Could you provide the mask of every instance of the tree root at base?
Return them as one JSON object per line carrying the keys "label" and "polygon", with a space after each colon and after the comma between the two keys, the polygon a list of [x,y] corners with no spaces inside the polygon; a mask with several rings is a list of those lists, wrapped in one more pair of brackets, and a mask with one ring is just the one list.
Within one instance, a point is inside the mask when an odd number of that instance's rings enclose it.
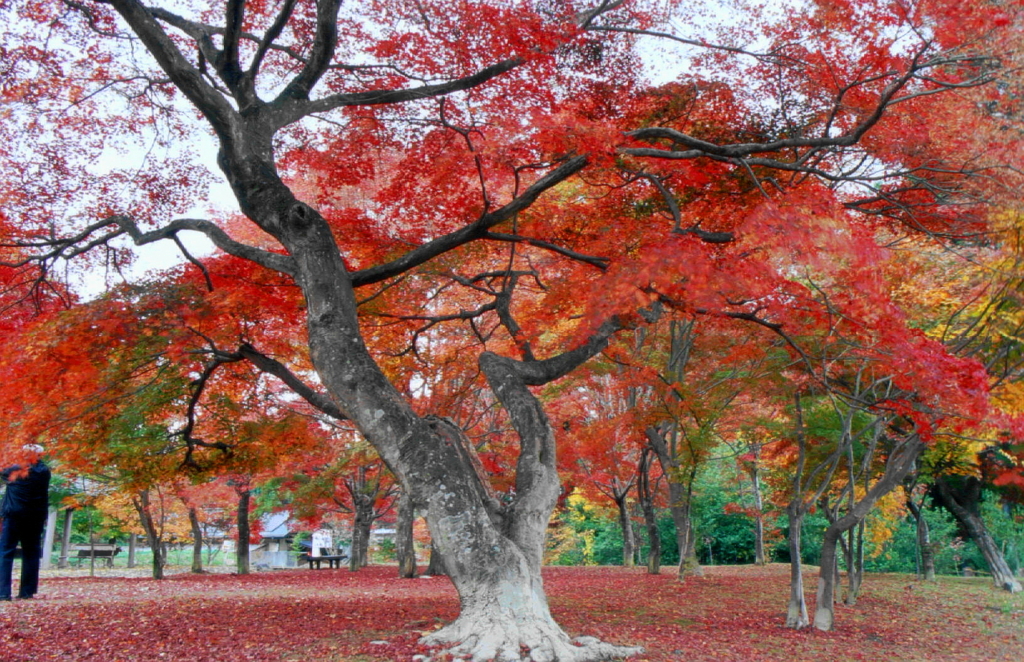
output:
{"label": "tree root at base", "polygon": [[617,646],[592,637],[579,637],[572,640],[553,622],[536,622],[496,623],[491,619],[459,619],[438,631],[423,638],[420,642],[433,646],[455,645],[443,651],[452,656],[452,660],[480,662],[597,662],[622,659],[644,652],[642,647]]}

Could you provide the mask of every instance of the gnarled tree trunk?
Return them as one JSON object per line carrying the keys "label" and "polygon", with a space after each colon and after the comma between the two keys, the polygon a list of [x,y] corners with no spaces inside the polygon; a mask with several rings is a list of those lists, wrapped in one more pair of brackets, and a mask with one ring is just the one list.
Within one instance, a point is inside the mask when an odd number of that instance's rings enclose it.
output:
{"label": "gnarled tree trunk", "polygon": [[979,513],[981,494],[981,482],[973,477],[962,479],[962,484],[955,487],[947,476],[940,476],[935,482],[937,493],[943,505],[954,517],[975,543],[983,555],[996,587],[1014,593],[1020,592],[1022,588],[1020,581],[1015,577],[998,545],[994,541]]}
{"label": "gnarled tree trunk", "polygon": [[[199,73],[146,7],[130,0],[113,0],[112,4],[168,76],[209,123],[219,143],[218,163],[245,216],[284,247],[280,253],[241,244],[208,224],[183,219],[170,229],[143,234],[130,217],[116,220],[141,245],[187,228],[204,230],[224,251],[292,278],[304,296],[310,358],[326,394],[305,383],[286,366],[242,343],[237,356],[276,376],[325,413],[349,420],[375,449],[427,519],[435,543],[461,599],[462,609],[457,620],[426,638],[429,643],[452,644],[459,655],[479,660],[521,660],[524,646],[533,662],[572,662],[620,657],[638,651],[589,640],[576,647],[550,616],[539,571],[547,523],[559,493],[554,437],[542,408],[528,389],[558,379],[605,348],[609,337],[623,327],[616,318],[607,322],[582,346],[549,359],[537,360],[526,350],[522,362],[485,353],[478,359],[492,389],[507,411],[521,441],[513,502],[501,503],[492,497],[487,479],[474,465],[471,449],[455,426],[421,418],[373,359],[362,336],[355,288],[390,279],[479,236],[527,208],[543,193],[587,166],[587,156],[572,156],[521,190],[509,204],[489,209],[464,229],[423,246],[394,261],[359,272],[349,271],[332,227],[317,210],[297,199],[279,175],[275,152],[278,131],[323,108],[308,96],[327,71],[337,44],[337,2],[319,2],[317,14],[317,37],[302,69],[271,101],[260,98],[251,76],[229,74],[231,102]],[[353,103],[390,103],[441,95],[480,84],[518,66],[521,60],[506,60],[453,84],[430,87],[426,94],[404,89],[393,97],[352,97]],[[339,108],[348,97],[340,93],[326,103]],[[235,49],[221,64],[235,67]]]}
{"label": "gnarled tree trunk", "polygon": [[863,497],[853,503],[844,516],[837,519],[826,529],[823,539],[814,623],[815,628],[826,631],[831,630],[834,622],[834,612],[836,581],[836,550],[839,537],[862,521],[881,497],[886,495],[901,484],[906,476],[915,468],[915,462],[925,447],[918,434],[912,433],[906,437],[889,453],[883,474],[872,484]]}
{"label": "gnarled tree trunk", "polygon": [[456,621],[425,638],[427,643],[453,644],[452,654],[479,660],[520,660],[522,647],[529,649],[529,659],[535,662],[613,659],[631,654],[640,649],[618,647],[591,639],[571,641],[550,615],[540,573],[547,524],[560,492],[553,431],[537,399],[529,392],[528,385],[545,383],[569,365],[553,360],[521,363],[486,352],[480,359],[481,368],[498,399],[503,404],[520,439],[521,450],[517,465],[515,499],[507,505],[499,502],[485,479],[471,443],[457,426],[445,419],[433,418],[429,423],[446,448],[454,450],[440,490],[428,502],[428,520],[447,570],[460,595],[462,610]]}

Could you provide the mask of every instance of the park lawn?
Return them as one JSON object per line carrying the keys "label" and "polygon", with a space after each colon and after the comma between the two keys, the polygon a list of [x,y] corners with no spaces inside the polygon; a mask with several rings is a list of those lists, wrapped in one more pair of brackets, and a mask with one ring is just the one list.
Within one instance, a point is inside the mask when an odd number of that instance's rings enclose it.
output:
{"label": "park lawn", "polygon": [[[162,581],[133,578],[44,578],[39,600],[0,604],[0,661],[13,662],[52,660],[227,662],[246,660],[358,662],[407,661],[418,652],[417,633],[428,632],[457,615],[457,599],[449,581],[443,578],[399,580],[394,567],[371,567],[354,574],[346,570],[288,570],[248,575],[173,575]],[[837,629],[830,633],[782,628],[788,591],[788,566],[777,564],[763,568],[740,566],[707,568],[705,576],[679,584],[669,569],[657,577],[640,570],[608,567],[551,567],[544,571],[552,609],[559,622],[573,635],[593,635],[616,643],[646,646],[647,652],[633,660],[663,661],[738,660],[820,661],[860,660],[1020,662],[1024,649],[1024,595],[1013,596],[993,589],[985,578],[943,578],[931,585],[904,575],[868,575],[856,607],[837,607]],[[814,574],[807,574],[810,607],[813,611]]]}

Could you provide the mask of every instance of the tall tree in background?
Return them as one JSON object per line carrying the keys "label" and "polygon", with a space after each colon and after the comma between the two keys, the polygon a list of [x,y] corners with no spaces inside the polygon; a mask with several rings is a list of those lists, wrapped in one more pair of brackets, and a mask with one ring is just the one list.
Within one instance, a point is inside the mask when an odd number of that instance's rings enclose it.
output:
{"label": "tall tree in background", "polygon": [[[223,267],[280,284],[253,302],[247,333],[203,343],[204,380],[240,361],[271,373],[321,411],[351,420],[423,511],[462,603],[459,619],[426,638],[474,660],[519,660],[524,646],[533,661],[608,659],[634,651],[585,638],[574,645],[549,614],[540,575],[545,528],[560,492],[554,431],[532,389],[558,380],[604,349],[615,333],[654,317],[661,307],[750,323],[787,335],[793,326],[827,325],[833,309],[866,328],[886,327],[893,354],[874,353],[904,373],[916,370],[902,320],[879,319],[877,301],[851,293],[823,312],[801,279],[802,267],[873,261],[891,237],[908,232],[955,238],[985,228],[984,202],[998,194],[1008,149],[975,143],[971,126],[987,120],[985,86],[995,80],[1018,16],[980,1],[814,3],[805,10],[760,18],[752,5],[739,27],[704,28],[705,5],[619,1],[508,3],[374,2],[342,10],[340,1],[259,3],[231,0],[212,8],[149,7],[135,0],[42,2],[3,8],[5,122],[1,129],[5,262],[50,277],[71,257],[122,266],[125,237],[139,246],[197,231],[234,259],[205,260],[203,278],[212,287]],[[519,437],[513,492],[499,500],[463,428],[419,411],[390,369],[396,348],[360,314],[393,308],[396,319],[464,323],[473,331],[472,355]],[[179,215],[209,176],[182,142],[198,123],[215,137],[218,164],[246,220],[221,223]],[[641,78],[639,42],[647,36],[695,50],[693,74],[656,87]],[[91,163],[147,130],[163,152],[138,167],[101,171]],[[338,204],[333,188],[372,182],[372,208]],[[190,465],[221,449],[189,430],[181,436]],[[275,352],[301,317],[309,353]],[[406,325],[408,350],[430,353],[430,338]],[[968,388],[970,365],[949,363],[947,378]],[[194,412],[206,390],[194,389],[183,409]],[[875,248],[853,255],[848,246]]]}

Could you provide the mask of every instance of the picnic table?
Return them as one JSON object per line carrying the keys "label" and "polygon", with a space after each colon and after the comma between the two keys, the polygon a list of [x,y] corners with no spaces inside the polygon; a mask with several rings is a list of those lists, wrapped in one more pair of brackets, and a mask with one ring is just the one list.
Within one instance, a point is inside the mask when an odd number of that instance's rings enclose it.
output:
{"label": "picnic table", "polygon": [[322,554],[315,556],[309,553],[303,553],[298,557],[299,563],[308,563],[310,569],[313,569],[315,563],[316,568],[320,570],[322,562],[327,562],[329,568],[340,568],[342,562],[347,560],[348,556],[344,553],[330,554]]}

